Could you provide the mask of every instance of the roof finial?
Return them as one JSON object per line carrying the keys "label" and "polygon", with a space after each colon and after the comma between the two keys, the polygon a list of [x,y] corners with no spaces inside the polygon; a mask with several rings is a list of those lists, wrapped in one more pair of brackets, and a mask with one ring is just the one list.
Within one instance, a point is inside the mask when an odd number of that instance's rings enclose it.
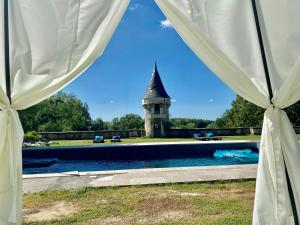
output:
{"label": "roof finial", "polygon": [[154,66],[154,71],[157,72],[157,65],[156,60]]}

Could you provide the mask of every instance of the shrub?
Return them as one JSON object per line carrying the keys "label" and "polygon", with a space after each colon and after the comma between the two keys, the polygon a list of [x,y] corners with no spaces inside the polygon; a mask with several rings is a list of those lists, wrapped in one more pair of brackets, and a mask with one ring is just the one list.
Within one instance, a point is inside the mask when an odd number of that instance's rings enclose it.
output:
{"label": "shrub", "polygon": [[48,141],[44,139],[38,132],[34,131],[29,131],[25,133],[24,137],[24,141],[26,142],[35,143],[33,142],[44,141]]}

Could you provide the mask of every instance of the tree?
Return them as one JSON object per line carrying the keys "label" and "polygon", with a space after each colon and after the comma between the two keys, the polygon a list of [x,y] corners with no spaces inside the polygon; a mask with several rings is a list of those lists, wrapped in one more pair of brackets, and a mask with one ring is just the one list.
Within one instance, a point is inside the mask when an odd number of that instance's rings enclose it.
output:
{"label": "tree", "polygon": [[[239,96],[238,95],[234,101],[233,101],[230,109],[228,110],[219,118],[213,123],[208,126],[210,128],[223,128],[244,127],[261,127],[263,122],[263,116],[265,111],[266,110],[246,100]],[[300,126],[300,102],[297,103],[287,108],[286,111],[291,121],[294,126]]]}
{"label": "tree", "polygon": [[[223,117],[217,118],[216,121],[213,122],[207,126],[207,128],[214,129],[219,128],[223,128],[227,127],[226,120],[226,115],[225,117],[223,113]],[[224,112],[226,113],[229,111]]]}
{"label": "tree", "polygon": [[119,118],[115,117],[117,118],[113,118],[112,121],[107,122],[108,128],[108,130],[118,130],[122,129],[120,127],[120,123]]}
{"label": "tree", "polygon": [[144,125],[144,121],[139,115],[135,114],[127,114],[119,118],[115,118],[111,121],[106,123],[109,130],[119,130],[138,129],[143,129]]}
{"label": "tree", "polygon": [[91,118],[89,112],[88,106],[86,103],[82,103],[75,95],[60,92],[55,95],[44,101],[34,106],[20,112],[20,118],[25,132],[26,131],[34,130],[37,131],[72,131],[76,130],[80,131],[84,130],[88,130],[91,125]]}
{"label": "tree", "polygon": [[200,128],[204,128],[208,126],[212,121],[200,119],[182,118],[174,118],[170,119],[170,126],[171,128],[180,129],[189,129]]}
{"label": "tree", "polygon": [[120,123],[120,128],[121,130],[136,129],[142,129],[144,126],[144,121],[139,115],[135,114],[129,114],[122,116],[119,121]]}
{"label": "tree", "polygon": [[296,103],[289,107],[284,111],[286,111],[289,118],[294,126],[300,126],[300,101]]}
{"label": "tree", "polygon": [[93,131],[106,130],[108,129],[108,125],[107,122],[103,121],[101,118],[97,118],[97,119],[92,121],[90,129],[91,130]]}

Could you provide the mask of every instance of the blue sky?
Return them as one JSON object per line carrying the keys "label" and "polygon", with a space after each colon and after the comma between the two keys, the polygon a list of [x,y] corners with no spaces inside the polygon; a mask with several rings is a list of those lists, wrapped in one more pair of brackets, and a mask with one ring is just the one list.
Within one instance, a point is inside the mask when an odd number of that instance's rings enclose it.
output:
{"label": "blue sky", "polygon": [[130,5],[104,53],[88,70],[72,83],[64,89],[65,92],[72,93],[89,105],[91,115],[93,119],[100,118],[107,120],[129,113],[135,113],[143,116],[143,109],[141,106],[141,100],[146,90],[152,71],[154,62],[157,61],[159,71],[165,87],[168,93],[172,98],[172,104],[170,110],[171,117],[184,117],[209,119],[213,120],[222,114],[229,108],[232,101],[235,97],[235,93],[231,90],[209,70],[187,46],[176,32],[156,5],[154,1],[144,0],[132,0]]}

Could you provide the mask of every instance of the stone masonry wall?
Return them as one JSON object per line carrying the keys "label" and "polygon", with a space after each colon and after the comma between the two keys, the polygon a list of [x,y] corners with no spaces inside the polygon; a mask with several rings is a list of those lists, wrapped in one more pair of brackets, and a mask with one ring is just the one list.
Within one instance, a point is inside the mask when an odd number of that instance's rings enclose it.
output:
{"label": "stone masonry wall", "polygon": [[[61,132],[40,132],[40,134],[48,140],[75,140],[94,139],[95,135],[100,135],[107,139],[112,137],[114,135],[121,135],[122,138],[128,138],[145,137],[145,130],[128,130],[126,131],[83,131]],[[173,138],[188,138],[193,137],[193,134],[201,132],[204,133],[213,132],[215,136],[224,136],[247,135],[261,135],[261,128],[241,128],[219,129],[208,129],[204,128],[202,129],[169,129],[168,133],[168,137]],[[300,127],[294,127],[296,133],[300,135]]]}
{"label": "stone masonry wall", "polygon": [[81,131],[61,132],[40,132],[39,134],[41,135],[48,140],[86,140],[90,139],[93,140],[95,136],[100,135],[100,136],[104,136],[105,139],[109,139],[113,136],[115,135],[119,135],[123,138],[140,137],[146,136],[145,135],[145,131],[143,130],[137,130],[117,131],[109,131],[106,130],[102,131]]}

